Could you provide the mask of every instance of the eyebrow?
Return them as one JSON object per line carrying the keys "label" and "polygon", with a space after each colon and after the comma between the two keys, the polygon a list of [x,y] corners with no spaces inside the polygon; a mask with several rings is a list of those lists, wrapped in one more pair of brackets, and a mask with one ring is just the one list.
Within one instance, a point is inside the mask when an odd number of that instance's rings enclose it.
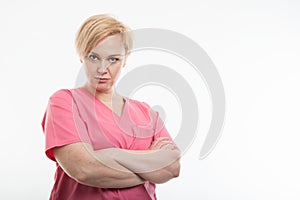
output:
{"label": "eyebrow", "polygon": [[[112,54],[107,57],[116,56],[124,56],[121,54]],[[89,53],[94,54],[99,57],[102,57],[97,53],[92,51]]]}

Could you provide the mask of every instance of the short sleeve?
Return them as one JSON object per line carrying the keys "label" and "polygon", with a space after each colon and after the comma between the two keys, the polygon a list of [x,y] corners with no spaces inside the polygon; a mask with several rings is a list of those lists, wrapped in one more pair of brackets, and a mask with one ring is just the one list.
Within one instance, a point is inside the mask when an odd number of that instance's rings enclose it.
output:
{"label": "short sleeve", "polygon": [[[156,140],[156,139],[161,137],[165,137],[169,138],[170,141],[174,142],[174,140],[169,133],[166,127],[164,122],[161,118],[158,112],[152,109],[147,103],[143,102],[143,104],[147,109],[152,122],[153,123],[154,135],[153,139]],[[180,150],[178,146],[175,147],[179,150]]]}
{"label": "short sleeve", "polygon": [[79,137],[78,131],[84,131],[84,124],[80,123],[80,118],[76,112],[73,106],[73,100],[71,91],[67,90],[59,90],[50,97],[47,108],[42,121],[42,126],[45,136],[45,152],[48,158],[55,161],[55,159],[52,150],[54,147],[58,147],[73,143],[82,142],[82,137]]}
{"label": "short sleeve", "polygon": [[164,122],[163,121],[160,117],[158,112],[152,109],[147,103],[143,102],[142,103],[144,108],[146,108],[148,114],[154,130],[154,140],[160,137],[168,137],[172,142],[173,140],[165,126]]}
{"label": "short sleeve", "polygon": [[155,132],[155,136],[154,139],[156,139],[160,137],[168,137],[172,142],[173,140],[173,139],[170,135],[168,131],[165,126],[164,122],[163,121],[160,117],[158,112],[153,110],[150,111],[153,112],[155,124],[154,128]]}

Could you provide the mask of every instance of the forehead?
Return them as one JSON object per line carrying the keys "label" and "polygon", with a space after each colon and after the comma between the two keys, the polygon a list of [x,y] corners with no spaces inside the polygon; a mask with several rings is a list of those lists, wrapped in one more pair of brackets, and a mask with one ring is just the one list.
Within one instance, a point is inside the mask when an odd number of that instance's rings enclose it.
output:
{"label": "forehead", "polygon": [[123,54],[125,53],[125,49],[122,36],[121,34],[117,34],[115,35],[109,36],[100,41],[92,50],[92,52],[96,53],[102,56],[106,56],[118,54]]}

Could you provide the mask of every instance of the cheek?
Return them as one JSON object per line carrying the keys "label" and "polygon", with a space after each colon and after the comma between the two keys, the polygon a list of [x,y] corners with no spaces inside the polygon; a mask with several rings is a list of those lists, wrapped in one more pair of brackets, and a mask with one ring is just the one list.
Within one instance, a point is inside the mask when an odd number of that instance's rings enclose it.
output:
{"label": "cheek", "polygon": [[90,67],[86,66],[85,65],[84,69],[87,77],[95,74],[95,70]]}
{"label": "cheek", "polygon": [[112,76],[116,77],[120,72],[122,67],[120,66],[122,65],[117,65],[119,66],[115,66],[111,68],[111,76]]}

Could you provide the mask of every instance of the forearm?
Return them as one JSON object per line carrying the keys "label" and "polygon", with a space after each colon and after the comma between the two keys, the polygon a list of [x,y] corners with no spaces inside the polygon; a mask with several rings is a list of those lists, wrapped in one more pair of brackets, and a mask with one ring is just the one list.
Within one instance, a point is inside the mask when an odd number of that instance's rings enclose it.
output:
{"label": "forearm", "polygon": [[180,164],[179,159],[170,165],[162,169],[146,173],[139,173],[139,177],[140,176],[144,179],[157,184],[164,183],[170,180],[170,179],[178,177],[179,175]]}
{"label": "forearm", "polygon": [[115,161],[114,160],[108,161],[106,159],[105,166],[98,167],[103,163],[99,164],[99,163],[90,164],[90,166],[86,168],[86,169],[83,177],[77,181],[85,185],[94,186],[92,187],[109,188],[123,188],[135,186],[144,183],[144,181],[141,177],[122,166]]}
{"label": "forearm", "polygon": [[110,149],[105,149],[98,151],[98,155],[105,155],[111,157],[123,166],[135,173],[136,173],[144,179],[154,183],[162,183],[167,181],[173,178],[178,176],[180,167],[179,162],[180,152],[176,150],[124,150],[112,148]]}
{"label": "forearm", "polygon": [[[150,182],[159,184],[162,183],[169,181],[171,179],[179,176],[180,166],[180,151],[176,150],[158,150],[160,151],[155,151],[155,153],[150,154],[149,158],[148,158],[143,162],[144,166],[142,165],[141,165],[139,170],[146,169],[142,172],[138,173],[139,176],[146,180],[150,181]],[[131,163],[126,163],[126,165],[124,165],[125,160],[121,163],[125,166],[129,167],[130,170],[131,168]],[[144,152],[131,151],[131,153],[139,154],[140,153],[146,153]],[[140,157],[136,157],[136,161],[138,162],[139,158]],[[134,168],[137,166],[132,166]]]}
{"label": "forearm", "polygon": [[54,157],[55,155],[56,160],[65,172],[72,178],[78,182],[85,185],[102,188],[123,188],[130,187],[141,184],[145,181],[136,174],[132,172],[111,158],[104,155],[98,154],[97,159],[94,155],[89,144],[76,143],[53,149]]}

